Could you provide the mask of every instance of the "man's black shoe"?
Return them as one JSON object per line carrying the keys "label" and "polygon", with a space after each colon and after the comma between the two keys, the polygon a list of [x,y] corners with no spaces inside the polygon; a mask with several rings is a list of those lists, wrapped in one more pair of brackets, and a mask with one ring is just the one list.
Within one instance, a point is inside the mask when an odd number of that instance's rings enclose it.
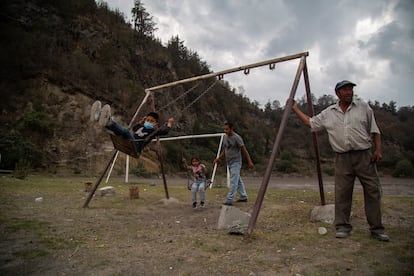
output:
{"label": "man's black shoe", "polygon": [[235,202],[248,202],[248,199],[246,198],[244,199],[239,199]]}
{"label": "man's black shoe", "polygon": [[230,202],[227,202],[227,201],[223,203],[223,205],[230,206],[234,205]]}
{"label": "man's black shoe", "polygon": [[390,240],[388,235],[381,233],[371,233],[371,236],[372,238],[377,240],[380,241],[388,242]]}
{"label": "man's black shoe", "polygon": [[335,238],[341,238],[339,239],[347,238],[351,236],[351,232],[345,231],[337,231],[335,236],[337,237]]}

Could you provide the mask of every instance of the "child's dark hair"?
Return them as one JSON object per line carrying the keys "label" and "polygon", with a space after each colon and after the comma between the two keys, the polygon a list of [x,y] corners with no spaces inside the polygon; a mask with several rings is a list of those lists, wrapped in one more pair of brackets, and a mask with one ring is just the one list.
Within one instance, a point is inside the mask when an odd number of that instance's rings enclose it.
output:
{"label": "child's dark hair", "polygon": [[153,117],[158,123],[159,119],[159,115],[158,114],[154,112],[151,112],[146,115],[148,116],[150,116]]}
{"label": "child's dark hair", "polygon": [[191,162],[196,161],[200,162],[200,158],[196,157],[197,156],[193,156],[191,159]]}
{"label": "child's dark hair", "polygon": [[233,123],[228,121],[226,121],[225,120],[224,125],[226,125],[231,129],[233,129]]}

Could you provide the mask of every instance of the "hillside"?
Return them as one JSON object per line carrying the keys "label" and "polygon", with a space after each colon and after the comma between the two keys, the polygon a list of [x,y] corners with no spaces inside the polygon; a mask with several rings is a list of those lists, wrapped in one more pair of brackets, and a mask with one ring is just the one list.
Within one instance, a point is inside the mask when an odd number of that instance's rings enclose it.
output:
{"label": "hillside", "polygon": [[[26,165],[41,172],[58,173],[96,174],[101,171],[112,152],[112,144],[104,131],[89,121],[89,111],[92,103],[98,99],[113,106],[116,120],[127,124],[144,97],[145,88],[211,72],[208,65],[197,53],[185,47],[179,36],[172,37],[166,47],[149,33],[141,33],[125,22],[123,15],[111,10],[103,3],[97,4],[92,0],[59,1],[47,0],[15,1],[7,0],[0,3],[1,61],[1,82],[0,150],[2,157],[0,169],[13,169],[18,164]],[[192,88],[194,84],[182,85],[154,94],[156,106],[164,120],[172,115],[177,119],[172,135],[182,135],[221,132],[224,120],[234,121],[237,132],[243,136],[259,173],[264,169],[283,111],[278,104],[269,104],[262,109],[247,98],[235,93],[229,83],[220,83],[199,100],[192,102],[212,84],[210,80],[202,82],[184,98],[174,101]],[[413,162],[414,138],[410,131],[413,126],[413,107],[408,107],[397,110],[391,105],[375,103],[374,108],[378,114],[385,141],[384,150],[393,153],[385,163],[389,173],[394,170],[397,162],[404,159]],[[308,130],[292,115],[281,149],[281,160],[274,169],[282,173],[311,173],[314,167],[311,140]],[[216,153],[218,141],[211,139],[201,139],[197,141],[167,142],[163,146],[168,171],[179,171],[179,161],[182,156],[200,155],[203,160],[211,161]],[[321,135],[322,155],[326,172],[330,172],[332,165],[332,153],[326,145],[326,136]],[[154,170],[154,152],[147,151],[144,160],[152,160],[143,166],[148,170]],[[323,107],[325,102],[315,102],[317,108]],[[135,161],[136,171],[143,168]],[[118,165],[117,171],[122,171],[122,165]]]}
{"label": "hillside", "polygon": [[[156,40],[150,37],[137,37],[130,25],[126,24],[122,16],[109,10],[106,6],[96,6],[95,1],[72,1],[68,3],[56,3],[52,1],[9,1],[2,4],[2,64],[6,64],[1,71],[2,110],[1,123],[4,142],[13,144],[14,156],[3,155],[4,166],[11,168],[20,157],[28,158],[34,167],[50,172],[65,171],[79,173],[94,172],[103,166],[102,162],[111,150],[111,144],[105,132],[88,122],[90,105],[97,99],[112,105],[117,120],[127,124],[143,98],[145,88],[192,76],[208,73],[208,67],[177,40],[178,49],[164,47]],[[186,114],[180,114],[180,110],[206,88],[207,83],[202,83],[193,94],[164,110],[163,118],[174,114],[177,122],[174,132],[190,134],[194,131],[205,133],[221,131],[224,119],[237,120],[259,110],[247,100],[234,94],[229,87],[221,85],[187,110]],[[190,87],[179,86],[167,93],[155,96],[157,107],[163,106]],[[231,115],[235,105],[243,106],[244,112]],[[229,108],[224,108],[226,101],[230,102]]]}

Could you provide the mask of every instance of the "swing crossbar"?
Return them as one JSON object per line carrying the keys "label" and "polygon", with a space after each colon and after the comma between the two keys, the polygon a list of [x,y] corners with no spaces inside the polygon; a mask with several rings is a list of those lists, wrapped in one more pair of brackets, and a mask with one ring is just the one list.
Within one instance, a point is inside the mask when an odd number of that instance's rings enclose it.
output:
{"label": "swing crossbar", "polygon": [[[127,139],[123,138],[123,137],[111,134],[110,135],[111,139],[113,143],[114,148],[130,156],[138,159],[140,155],[137,151],[136,149],[135,140]],[[217,133],[213,134],[205,134],[191,135],[181,136],[169,137],[159,138],[160,141],[171,141],[175,140],[192,139],[200,138],[219,137],[220,137],[226,134],[223,133]],[[152,142],[156,142],[158,140],[153,138]]]}
{"label": "swing crossbar", "polygon": [[[188,139],[201,138],[218,137],[225,135],[224,133],[216,133],[214,134],[206,134],[190,135],[182,136],[166,137],[158,139],[161,141],[168,141],[177,140]],[[156,140],[157,139],[153,139],[152,142],[155,142]]]}
{"label": "swing crossbar", "polygon": [[253,68],[255,68],[267,65],[272,65],[283,62],[300,58],[308,56],[310,52],[302,52],[299,53],[282,57],[271,59],[264,61],[233,68],[217,72],[214,72],[198,76],[180,80],[173,82],[168,83],[145,89],[146,93],[177,85],[195,81],[199,80],[203,80],[219,76],[220,80],[224,75],[234,73],[240,71],[246,72]]}

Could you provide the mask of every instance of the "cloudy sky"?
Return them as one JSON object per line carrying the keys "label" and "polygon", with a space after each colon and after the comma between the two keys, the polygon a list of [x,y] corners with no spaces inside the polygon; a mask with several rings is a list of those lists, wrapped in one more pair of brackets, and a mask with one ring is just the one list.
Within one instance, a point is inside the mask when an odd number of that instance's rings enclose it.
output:
{"label": "cloudy sky", "polygon": [[[326,94],[334,94],[334,86],[339,80],[347,79],[356,83],[355,94],[364,99],[384,103],[395,101],[398,106],[414,106],[414,17],[414,1],[410,0],[229,0],[141,0],[147,11],[152,15],[158,29],[155,34],[165,45],[172,36],[178,35],[186,47],[198,53],[214,72],[302,52],[310,52],[307,60],[311,90],[317,97]],[[275,70],[269,70],[268,66],[250,70],[250,74],[246,75],[242,72],[230,74],[224,77],[236,90],[262,106],[277,99],[283,106],[290,92],[299,61],[295,60],[277,64]],[[134,0],[106,0],[110,8],[120,10],[130,19]],[[305,94],[302,76],[296,98],[300,98]]]}

